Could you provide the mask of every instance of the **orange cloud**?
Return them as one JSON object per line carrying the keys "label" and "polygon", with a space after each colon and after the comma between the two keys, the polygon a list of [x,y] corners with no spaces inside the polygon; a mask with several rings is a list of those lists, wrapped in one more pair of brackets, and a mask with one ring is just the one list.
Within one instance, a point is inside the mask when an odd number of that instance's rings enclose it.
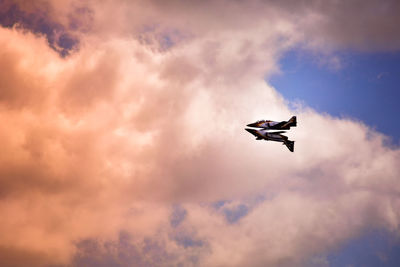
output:
{"label": "orange cloud", "polygon": [[[290,266],[304,264],[312,256],[330,249],[370,227],[385,227],[391,230],[398,230],[399,150],[384,145],[385,137],[356,121],[329,117],[304,107],[292,111],[278,92],[264,81],[264,77],[277,71],[278,56],[291,46],[321,37],[306,27],[316,14],[307,12],[303,18],[293,15],[289,6],[216,2],[202,3],[143,3],[96,1],[87,5],[93,17],[88,28],[74,32],[80,39],[80,49],[64,59],[49,47],[45,37],[14,28],[0,28],[0,106],[0,136],[2,151],[0,155],[0,212],[4,215],[0,221],[0,260],[6,266],[95,265],[114,260],[124,265],[247,266]],[[292,154],[276,144],[255,142],[242,128],[249,122],[263,117],[285,119],[296,111],[300,125],[290,133],[296,141],[296,152]],[[78,4],[73,1],[48,1],[50,15],[64,25],[69,11]],[[246,213],[229,222],[223,212],[239,210],[235,207],[245,207]],[[316,10],[330,21],[332,16],[317,5]],[[181,213],[171,222],[177,204]],[[337,37],[339,45],[346,42]],[[119,259],[121,254],[132,256]]]}

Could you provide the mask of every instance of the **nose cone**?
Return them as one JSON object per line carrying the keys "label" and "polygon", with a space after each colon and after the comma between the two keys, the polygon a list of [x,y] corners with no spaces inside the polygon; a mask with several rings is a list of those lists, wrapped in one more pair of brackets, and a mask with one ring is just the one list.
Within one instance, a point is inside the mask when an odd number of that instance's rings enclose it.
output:
{"label": "nose cone", "polygon": [[258,123],[252,123],[247,125],[249,127],[257,127],[258,125]]}
{"label": "nose cone", "polygon": [[245,128],[245,130],[252,134],[254,134],[258,131],[255,129]]}

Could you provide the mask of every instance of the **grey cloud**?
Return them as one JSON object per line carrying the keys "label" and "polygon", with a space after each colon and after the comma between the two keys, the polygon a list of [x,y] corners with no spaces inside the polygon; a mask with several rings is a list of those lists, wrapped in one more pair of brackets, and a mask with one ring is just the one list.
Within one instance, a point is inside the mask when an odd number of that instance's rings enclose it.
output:
{"label": "grey cloud", "polygon": [[120,233],[118,239],[115,241],[111,241],[101,242],[94,239],[82,240],[77,245],[78,252],[73,258],[71,266],[87,266],[92,267],[96,266],[113,267],[142,266],[159,266],[169,261],[172,257],[164,249],[163,245],[156,243],[159,241],[148,239],[144,240],[142,244],[135,244],[128,233]]}
{"label": "grey cloud", "polygon": [[79,45],[79,39],[75,32],[78,31],[83,31],[89,26],[82,23],[82,21],[90,21],[91,12],[88,8],[75,6],[67,17],[67,22],[63,23],[60,19],[60,17],[54,16],[52,3],[44,1],[29,2],[6,0],[2,0],[0,3],[0,25],[7,28],[17,27],[40,35],[44,35],[46,38],[50,47],[64,57],[77,49]]}

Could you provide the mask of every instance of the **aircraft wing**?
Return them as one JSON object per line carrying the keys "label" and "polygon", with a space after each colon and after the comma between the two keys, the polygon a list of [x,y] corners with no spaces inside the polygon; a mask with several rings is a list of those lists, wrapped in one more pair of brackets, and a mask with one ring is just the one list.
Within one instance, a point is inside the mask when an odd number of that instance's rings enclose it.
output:
{"label": "aircraft wing", "polygon": [[258,130],[253,129],[245,128],[245,130],[252,134],[256,137],[258,138],[256,139],[265,139],[265,137],[261,134],[260,134]]}
{"label": "aircraft wing", "polygon": [[273,131],[275,132],[270,132],[268,133],[275,134],[282,134],[287,132],[285,131]]}

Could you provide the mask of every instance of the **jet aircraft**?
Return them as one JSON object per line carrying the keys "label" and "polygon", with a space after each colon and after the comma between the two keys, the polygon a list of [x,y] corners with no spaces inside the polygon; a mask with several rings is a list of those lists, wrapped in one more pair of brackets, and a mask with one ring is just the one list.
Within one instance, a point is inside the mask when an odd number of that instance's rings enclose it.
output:
{"label": "jet aircraft", "polygon": [[287,147],[292,153],[294,150],[294,141],[289,140],[287,136],[281,134],[286,132],[284,131],[270,132],[269,133],[267,129],[255,129],[245,128],[245,130],[249,132],[255,136],[257,141],[258,140],[265,140],[270,141],[283,142],[283,144],[287,146]]}
{"label": "jet aircraft", "polygon": [[291,126],[292,127],[296,127],[297,125],[297,123],[296,116],[294,116],[287,121],[284,121],[278,122],[267,120],[262,120],[246,125],[249,127],[262,128],[272,130],[289,130]]}

